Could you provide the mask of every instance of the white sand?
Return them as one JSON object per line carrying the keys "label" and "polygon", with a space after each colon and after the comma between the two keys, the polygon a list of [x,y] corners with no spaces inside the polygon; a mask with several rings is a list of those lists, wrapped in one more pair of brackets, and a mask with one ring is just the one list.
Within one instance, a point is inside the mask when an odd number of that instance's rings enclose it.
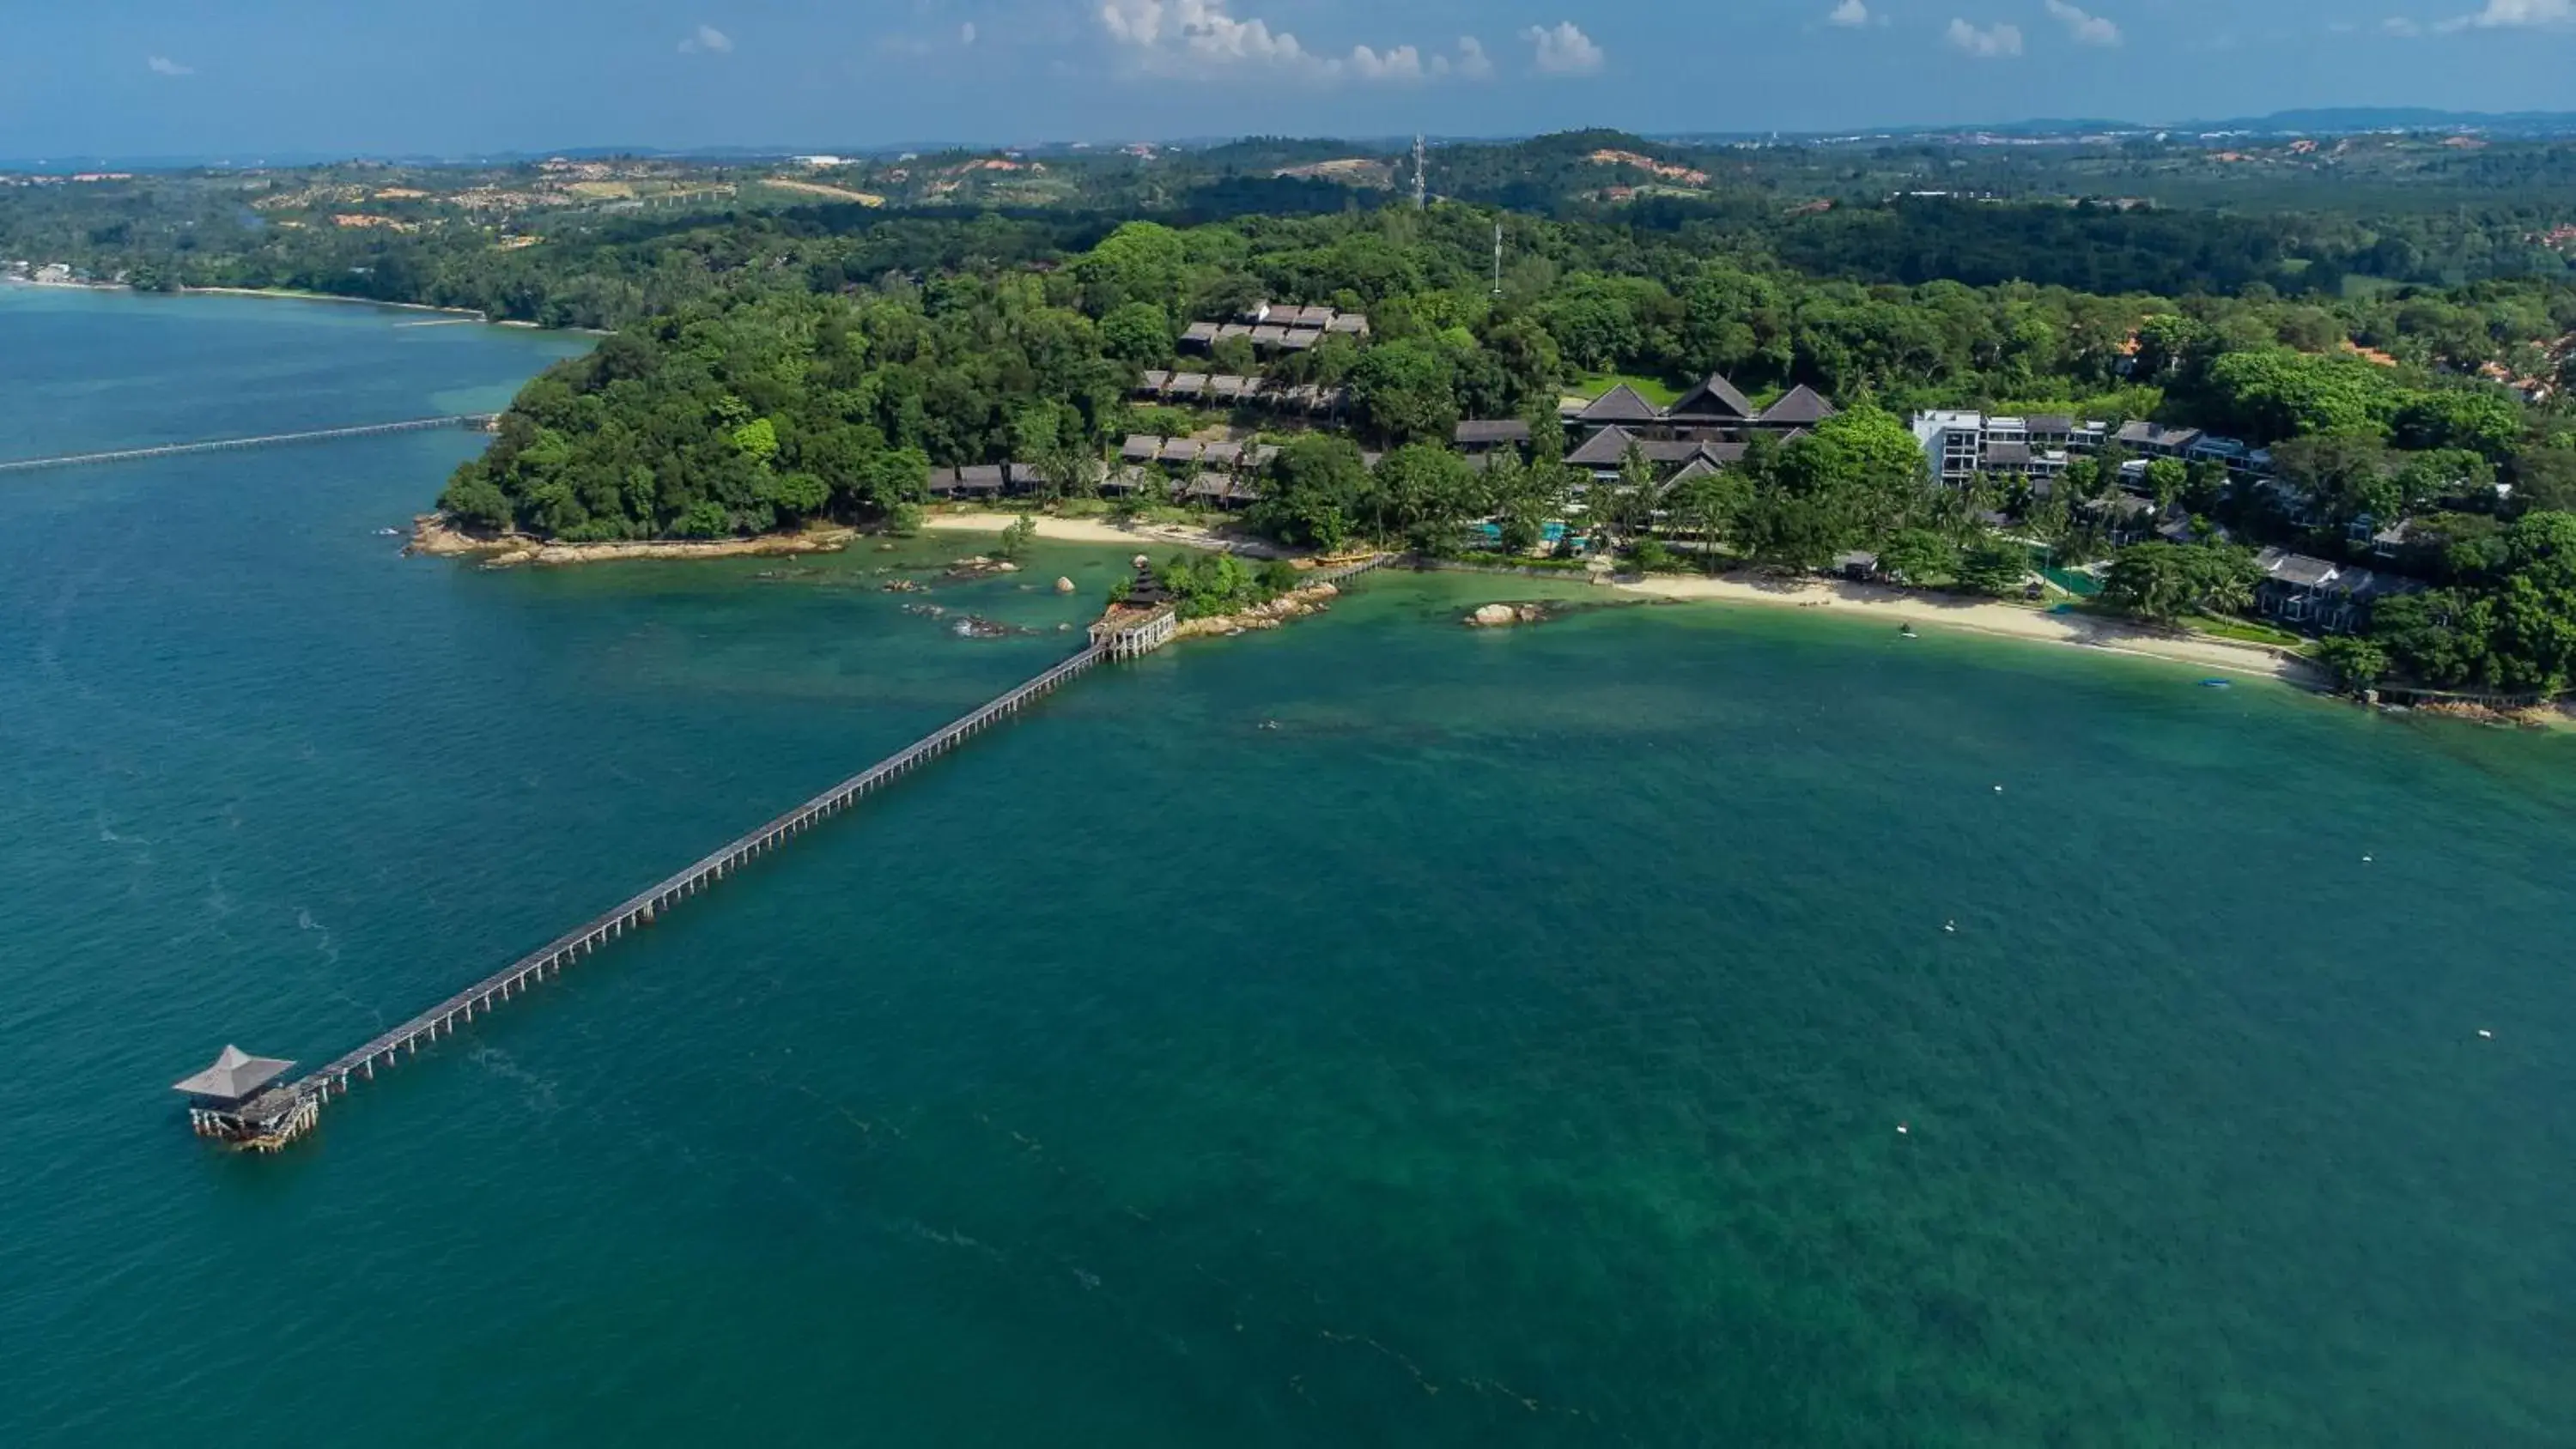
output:
{"label": "white sand", "polygon": [[2187,664],[2214,671],[2274,677],[2303,684],[2319,684],[2323,675],[2310,663],[2268,646],[2202,636],[2172,635],[2121,622],[2080,615],[2048,613],[2040,609],[1996,601],[1975,601],[1869,585],[1813,579],[1760,579],[1742,575],[1723,577],[1652,576],[1638,583],[1617,586],[1621,592],[1683,600],[1709,600],[1779,607],[1829,608],[1836,613],[1901,624],[2087,647]]}
{"label": "white sand", "polygon": [[1054,541],[1131,546],[1142,544],[1177,545],[1196,548],[1256,552],[1240,542],[1221,538],[1198,526],[1144,523],[1123,527],[1106,518],[1064,518],[1047,515],[998,512],[931,512],[921,521],[924,531],[978,533],[996,538],[1023,517],[1033,519],[1037,537]]}

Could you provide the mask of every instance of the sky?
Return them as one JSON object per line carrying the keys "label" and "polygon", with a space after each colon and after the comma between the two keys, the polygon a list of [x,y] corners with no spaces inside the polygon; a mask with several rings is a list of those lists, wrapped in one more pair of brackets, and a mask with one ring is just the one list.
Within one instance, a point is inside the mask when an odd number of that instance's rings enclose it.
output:
{"label": "sky", "polygon": [[2575,109],[2576,0],[1670,0],[1612,5],[1523,0],[445,0],[424,5],[321,0],[18,0],[0,26],[0,155],[14,159],[180,157],[247,162],[269,155],[463,155],[605,146],[849,149],[941,140],[990,145],[1292,135],[1512,135],[1596,125],[1643,131],[1807,131],[2068,117],[2176,122],[2321,106],[2428,106],[2474,110]]}

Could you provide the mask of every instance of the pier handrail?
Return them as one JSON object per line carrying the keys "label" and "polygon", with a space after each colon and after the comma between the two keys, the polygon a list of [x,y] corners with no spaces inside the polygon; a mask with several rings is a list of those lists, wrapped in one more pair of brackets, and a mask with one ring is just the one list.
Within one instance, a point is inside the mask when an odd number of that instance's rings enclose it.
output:
{"label": "pier handrail", "polygon": [[284,1090],[302,1098],[328,1090],[330,1084],[432,1029],[435,1025],[499,993],[619,924],[653,912],[663,903],[777,841],[786,834],[838,808],[894,774],[925,759],[1101,661],[1107,646],[1094,644],[851,777],[758,826],[515,961],[291,1083]]}
{"label": "pier handrail", "polygon": [[7,473],[144,460],[194,454],[457,427],[488,427],[498,414],[441,415],[382,423],[240,438],[201,441],[40,458],[0,461],[0,473]]}
{"label": "pier handrail", "polygon": [[[649,925],[674,904],[824,818],[1107,659],[1133,657],[1171,638],[1173,617],[1168,607],[1113,631],[1097,632],[1089,646],[791,809],[737,836],[663,879],[320,1067],[230,1107],[191,1109],[200,1131],[264,1150],[277,1150],[313,1126],[323,1105],[359,1074],[372,1078],[379,1063],[472,1019],[478,1006],[485,1010],[638,925]],[[1388,564],[1397,555],[1381,554],[1309,575],[1310,582],[1338,583]]]}

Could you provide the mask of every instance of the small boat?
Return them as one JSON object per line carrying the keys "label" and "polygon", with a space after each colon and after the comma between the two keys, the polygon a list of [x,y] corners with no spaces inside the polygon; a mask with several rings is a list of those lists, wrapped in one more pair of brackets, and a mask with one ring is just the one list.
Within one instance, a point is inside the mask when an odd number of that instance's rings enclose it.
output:
{"label": "small boat", "polygon": [[2229,679],[2216,677],[2202,679],[2200,683],[2203,688],[2227,689],[2232,687],[2233,681]]}
{"label": "small boat", "polygon": [[1911,623],[1900,625],[1899,634],[1902,638],[1911,639],[1919,637]]}

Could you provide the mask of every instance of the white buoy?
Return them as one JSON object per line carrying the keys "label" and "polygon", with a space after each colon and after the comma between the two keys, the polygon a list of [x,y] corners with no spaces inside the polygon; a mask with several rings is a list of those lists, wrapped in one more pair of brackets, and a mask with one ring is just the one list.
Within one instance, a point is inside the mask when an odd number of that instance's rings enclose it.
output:
{"label": "white buoy", "polygon": [[2362,858],[2362,863],[2372,863],[2373,859],[2371,855],[2365,854]]}
{"label": "white buoy", "polygon": [[1899,1123],[1896,1129],[1897,1133],[1901,1135],[1906,1135],[1910,1133],[1909,1124]]}
{"label": "white buoy", "polygon": [[2004,793],[2004,786],[2000,784],[1996,784],[1993,788],[1995,793]]}
{"label": "white buoy", "polygon": [[1945,922],[1944,928],[1945,932],[1955,933],[1956,928],[1955,921]]}
{"label": "white buoy", "polygon": [[2480,1038],[2485,1039],[2492,1039],[2493,1033],[2490,1029],[2480,1028],[2477,1033]]}

